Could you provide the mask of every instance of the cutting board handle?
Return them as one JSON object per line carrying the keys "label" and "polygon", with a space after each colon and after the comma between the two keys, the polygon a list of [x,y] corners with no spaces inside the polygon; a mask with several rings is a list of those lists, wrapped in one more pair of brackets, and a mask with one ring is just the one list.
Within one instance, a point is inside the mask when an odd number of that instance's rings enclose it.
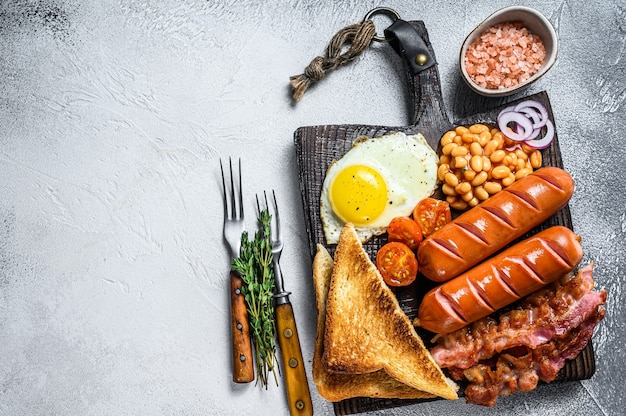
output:
{"label": "cutting board handle", "polygon": [[428,33],[422,21],[413,21],[409,22],[398,19],[385,30],[385,38],[389,40],[389,44],[403,60],[411,98],[410,123],[415,129],[423,134],[433,149],[437,149],[439,139],[443,133],[452,127],[446,111],[443,99],[439,73],[434,51],[428,37]]}

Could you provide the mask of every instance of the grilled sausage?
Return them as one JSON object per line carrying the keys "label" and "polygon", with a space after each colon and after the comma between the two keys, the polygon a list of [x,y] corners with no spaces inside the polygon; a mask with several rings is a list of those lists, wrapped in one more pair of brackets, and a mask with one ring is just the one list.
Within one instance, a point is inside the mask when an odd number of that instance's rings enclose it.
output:
{"label": "grilled sausage", "polygon": [[414,324],[432,332],[444,334],[457,330],[500,309],[558,279],[570,272],[580,263],[583,253],[578,236],[564,226],[553,226],[506,249],[499,254],[451,280],[429,291],[423,298]]}
{"label": "grilled sausage", "polygon": [[421,273],[433,281],[444,282],[460,274],[501,249],[547,219],[565,206],[573,194],[574,186],[573,180],[567,172],[555,167],[546,167],[536,171],[506,188],[475,207],[462,214],[423,241],[418,250],[418,261]]}

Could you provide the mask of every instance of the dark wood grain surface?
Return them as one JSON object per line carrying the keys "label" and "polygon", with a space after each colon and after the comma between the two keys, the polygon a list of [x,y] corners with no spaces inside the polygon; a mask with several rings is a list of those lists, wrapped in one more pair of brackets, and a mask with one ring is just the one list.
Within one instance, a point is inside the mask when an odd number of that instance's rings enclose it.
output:
{"label": "dark wood grain surface", "polygon": [[[333,254],[335,246],[326,244],[320,219],[319,205],[322,185],[327,167],[334,160],[338,159],[350,149],[355,139],[360,136],[374,137],[397,131],[409,134],[422,133],[433,148],[437,149],[439,140],[443,133],[458,125],[467,125],[478,123],[494,124],[498,113],[506,106],[525,99],[534,99],[546,105],[550,119],[554,121],[548,93],[543,92],[480,110],[476,113],[452,123],[448,118],[442,96],[440,80],[437,65],[413,75],[405,65],[411,101],[411,124],[407,126],[381,126],[353,124],[308,126],[297,129],[294,135],[294,139],[299,170],[299,179],[311,259],[315,255],[317,243],[322,244]],[[334,404],[335,414],[350,414],[383,409],[416,403],[421,400],[401,400],[354,398]],[[574,360],[567,362],[556,381],[580,380],[590,378],[595,371],[595,358],[591,341],[584,351]],[[401,306],[411,320],[416,316],[421,296],[435,284],[420,275],[413,285],[395,290]],[[544,223],[529,232],[526,237],[552,225],[562,225],[574,229],[568,205]],[[549,148],[543,150],[543,165],[564,168],[557,133],[555,138]],[[373,259],[378,248],[386,241],[382,235],[371,239],[363,246]],[[428,33],[422,21],[409,22],[422,36],[434,57],[434,52],[428,38]]]}

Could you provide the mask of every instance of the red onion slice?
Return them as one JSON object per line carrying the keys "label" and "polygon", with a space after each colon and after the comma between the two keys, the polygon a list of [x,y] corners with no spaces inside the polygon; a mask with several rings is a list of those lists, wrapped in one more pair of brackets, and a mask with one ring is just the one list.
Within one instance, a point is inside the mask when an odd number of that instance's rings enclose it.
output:
{"label": "red onion slice", "polygon": [[[527,142],[533,140],[537,138],[541,132],[542,128],[534,128],[533,131],[525,141]],[[545,123],[542,125],[545,126]]]}
{"label": "red onion slice", "polygon": [[527,100],[518,104],[514,107],[514,111],[522,112],[526,114],[538,113],[540,117],[539,116],[538,124],[534,122],[534,128],[539,128],[544,126],[547,119],[548,121],[548,112],[545,106],[539,102],[535,100]]}
{"label": "red onion slice", "polygon": [[533,129],[540,129],[545,125],[547,118],[544,118],[540,112],[531,107],[526,107],[519,110],[520,113],[525,114],[528,118],[532,120],[533,125]]}
{"label": "red onion slice", "polygon": [[[547,120],[545,126],[546,130],[545,134],[542,138],[533,140],[529,140],[525,141],[527,145],[537,149],[543,149],[548,147],[552,141],[554,137],[554,127],[553,123],[549,120]],[[541,130],[537,129],[538,133]]]}
{"label": "red onion slice", "polygon": [[[541,132],[541,128],[534,128],[532,132],[525,140],[526,141],[532,140],[536,138],[540,133]],[[519,125],[516,125],[515,128],[515,132],[519,134],[524,134],[522,128],[521,129]]]}
{"label": "red onion slice", "polygon": [[[548,112],[545,106],[536,100],[526,100],[515,105],[504,108],[498,115],[498,126],[504,135],[510,139],[517,142],[523,142],[529,146],[538,149],[543,149],[549,146],[553,139],[555,134],[553,125],[548,116]],[[542,138],[537,138],[541,133],[545,127],[545,134]]]}
{"label": "red onion slice", "polygon": [[[502,133],[512,140],[517,141],[527,141],[533,132],[533,124],[531,120],[523,114],[516,111],[508,111],[500,114],[498,118],[498,126]],[[509,128],[509,123],[514,123],[513,128]]]}

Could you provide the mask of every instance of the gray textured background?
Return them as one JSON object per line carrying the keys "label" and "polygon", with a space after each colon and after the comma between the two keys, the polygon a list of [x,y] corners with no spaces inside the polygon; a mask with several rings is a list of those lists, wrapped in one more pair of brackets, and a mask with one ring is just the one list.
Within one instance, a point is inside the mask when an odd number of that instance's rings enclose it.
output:
{"label": "gray textured background", "polygon": [[[458,51],[465,36],[489,13],[515,2],[505,1],[308,1],[278,2],[179,0],[106,0],[89,2],[53,0],[3,0],[0,5],[0,415],[117,415],[288,414],[283,385],[263,390],[253,385],[238,386],[231,383],[227,290],[228,259],[221,238],[221,204],[218,159],[241,154],[247,188],[253,192],[276,187],[286,230],[286,247],[282,262],[298,321],[309,377],[315,329],[314,301],[292,134],[301,125],[341,123],[408,125],[407,93],[400,61],[388,46],[376,44],[354,63],[328,76],[295,106],[289,96],[288,76],[299,73],[341,27],[360,21],[372,7],[384,5],[396,9],[405,20],[424,20],[437,56],[449,117],[460,118],[477,97],[468,95],[457,74]],[[575,230],[582,236],[586,262],[595,261],[597,284],[609,291],[606,317],[594,336],[598,365],[592,380],[540,387],[536,392],[500,399],[496,409],[488,410],[458,402],[438,402],[394,409],[384,414],[535,415],[624,414],[625,356],[624,302],[626,221],[625,171],[626,11],[625,2],[570,1],[520,2],[538,9],[552,21],[561,39],[559,59],[551,71],[525,94],[545,90],[551,98],[565,166],[577,181],[571,205]],[[333,408],[318,396],[310,378],[316,414],[330,414]],[[246,201],[248,213],[254,212],[252,195]]]}

